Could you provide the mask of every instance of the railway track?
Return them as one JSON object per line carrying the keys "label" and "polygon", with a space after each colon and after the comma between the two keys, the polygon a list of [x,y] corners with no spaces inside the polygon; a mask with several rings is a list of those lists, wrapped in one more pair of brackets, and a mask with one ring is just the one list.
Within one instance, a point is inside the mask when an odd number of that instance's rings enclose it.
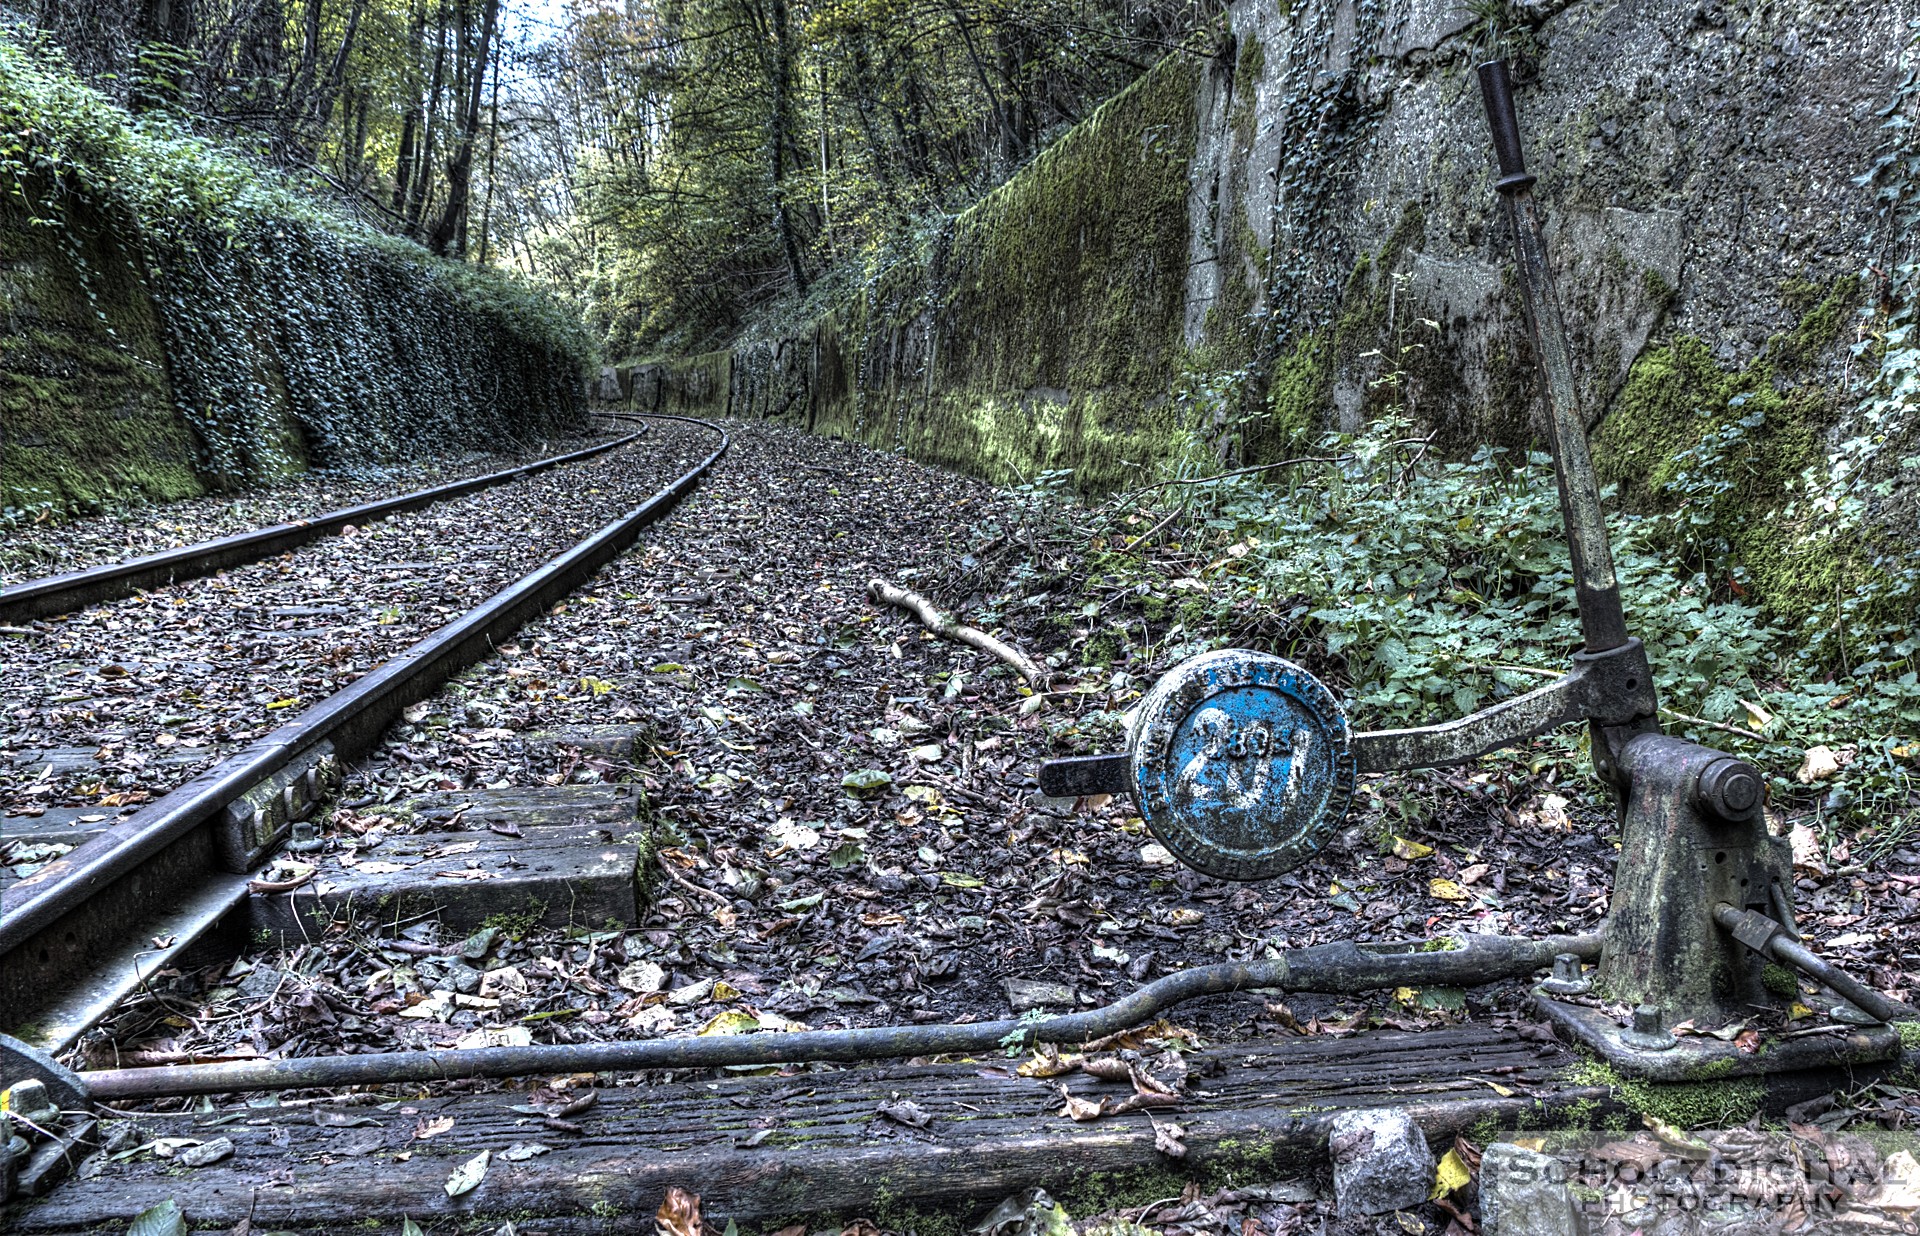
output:
{"label": "railway track", "polygon": [[[1085,1102],[1128,1099],[1130,1083],[1017,1075],[1002,1051],[1023,1041],[1077,1042],[1165,1014],[1208,1035],[1262,1006],[1240,990],[1446,985],[1531,971],[1562,950],[1592,955],[1593,935],[1397,947],[1328,938],[1310,926],[1276,942],[1259,896],[1169,881],[1120,816],[1034,800],[1023,777],[1047,737],[966,710],[978,662],[866,606],[860,587],[878,561],[930,560],[953,517],[981,495],[912,468],[890,489],[858,449],[740,426],[729,459],[678,518],[575,594],[508,588],[536,619],[509,640],[460,616],[430,637],[443,659],[413,687],[373,672],[107,831],[118,844],[70,855],[65,907],[15,895],[0,926],[3,1025],[60,1055],[0,1039],[0,1087],[36,1075],[63,1113],[22,1162],[0,1229],[45,1233],[117,1230],[146,1208],[176,1201],[195,1224],[332,1232],[411,1215],[429,1230],[483,1230],[538,1214],[545,1232],[601,1232],[653,1211],[670,1185],[702,1192],[713,1219],[784,1225],[800,1207],[861,1210],[882,1178],[904,1195],[964,1205],[1000,1186],[1165,1166],[1152,1125],[1063,1117],[1061,1087]],[[1469,1025],[1366,1043],[1321,1036],[1219,1046],[1194,1065],[1207,1080],[1175,1109],[1193,1155],[1225,1163],[1238,1146],[1319,1157],[1337,1108],[1409,1102],[1430,1137],[1447,1138],[1477,1122],[1590,1118],[1612,1100],[1569,1073],[1566,1050],[1510,1028]],[[1051,957],[1077,911],[1116,926],[1115,945],[1167,951],[1065,989],[1066,1015],[1008,1017],[1016,983],[1073,974]],[[317,794],[331,801],[320,848],[270,856],[264,846],[292,834]],[[891,767],[897,794],[849,796],[847,771]],[[673,466],[674,479],[629,518],[662,515],[698,470]],[[482,1184],[456,1196],[445,1184],[490,1152]],[[907,1127],[874,1115],[912,1094]],[[1105,885],[1093,899],[1072,873],[1097,866]],[[45,919],[13,940],[16,906]],[[962,1052],[961,1063],[873,1063]],[[340,790],[328,791],[341,753],[354,758]],[[491,652],[483,674],[445,672]],[[1002,681],[978,686],[1006,714]],[[1201,935],[1228,925],[1247,948]],[[83,1180],[51,1187],[84,1159]]]}
{"label": "railway track", "polygon": [[[403,512],[413,511],[604,454],[636,442],[645,432],[645,425],[622,436],[584,448],[388,498],[368,502],[215,539],[0,587],[0,624],[16,624],[70,612],[291,550],[350,526],[359,526]],[[623,422],[635,419],[616,414]]]}
{"label": "railway track", "polygon": [[[627,492],[652,490],[679,455],[698,458],[683,436],[701,431],[676,429],[647,452],[615,451],[506,484],[426,500],[414,494],[391,502],[384,518],[338,512],[290,530],[305,536],[313,525],[332,525],[341,535],[314,538],[296,551],[282,551],[282,529],[253,540],[254,561],[207,578],[208,567],[239,552],[228,540],[172,555],[180,583],[12,630],[0,674],[0,696],[13,701],[0,720],[0,844],[30,836],[44,846],[113,822],[350,681],[573,543],[582,532],[622,513]],[[31,590],[38,605],[78,604],[82,594],[126,582],[109,567]]]}
{"label": "railway track", "polygon": [[[586,580],[692,489],[727,449],[726,434],[713,425],[676,418],[652,418],[661,426],[644,458],[626,467],[611,443],[590,480],[596,530],[557,553],[546,552],[553,535],[499,556],[511,581],[503,588],[484,587],[488,573],[468,568],[490,595],[410,643],[387,637],[376,651],[379,660],[304,708],[274,710],[292,719],[243,731],[215,758],[173,766],[193,774],[115,822],[99,811],[76,816],[68,833],[85,839],[0,893],[0,1004],[8,1031],[33,1050],[63,1052],[130,993],[192,950],[238,927],[261,865],[285,842],[297,817],[313,809],[325,792],[332,767],[366,749],[400,713]],[[328,517],[335,528],[458,496],[444,491],[437,497],[406,495],[371,516],[363,509]],[[645,472],[670,476],[637,506],[617,486]],[[48,827],[36,815],[9,818],[9,845]],[[468,494],[525,476],[523,471],[443,488]],[[249,541],[252,553],[283,553],[285,529]],[[140,596],[140,608],[175,608],[169,590]],[[224,559],[234,545],[198,547],[201,565]],[[37,589],[40,604],[54,604],[60,590]],[[322,633],[321,642],[338,645],[340,633]],[[546,464],[584,463],[577,454]],[[174,567],[187,574],[193,554]],[[296,531],[312,540],[311,524]]]}

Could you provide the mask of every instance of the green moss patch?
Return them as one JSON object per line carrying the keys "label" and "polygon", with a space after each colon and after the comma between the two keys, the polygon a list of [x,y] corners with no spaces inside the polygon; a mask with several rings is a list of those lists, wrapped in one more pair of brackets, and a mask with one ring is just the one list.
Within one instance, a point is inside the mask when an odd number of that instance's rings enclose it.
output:
{"label": "green moss patch", "polygon": [[[1844,559],[1845,548],[1815,534],[1821,523],[1810,514],[1790,515],[1784,510],[1806,470],[1825,464],[1826,437],[1847,405],[1846,393],[1805,374],[1806,368],[1837,343],[1861,296],[1857,278],[1840,279],[1815,301],[1806,289],[1789,289],[1788,303],[1805,306],[1804,316],[1751,363],[1736,369],[1720,366],[1703,340],[1685,335],[1642,353],[1593,438],[1595,468],[1603,482],[1618,485],[1623,505],[1637,510],[1667,510],[1691,502],[1703,527],[1729,547],[1739,587],[1779,616],[1797,623],[1832,598],[1842,577],[1858,567]],[[1730,445],[1709,475],[1687,475],[1702,444],[1723,434]]]}

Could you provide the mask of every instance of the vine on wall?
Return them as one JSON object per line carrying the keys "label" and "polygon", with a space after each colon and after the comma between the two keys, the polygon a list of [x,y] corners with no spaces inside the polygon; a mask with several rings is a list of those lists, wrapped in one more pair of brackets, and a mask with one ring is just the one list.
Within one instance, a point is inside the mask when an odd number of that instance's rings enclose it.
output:
{"label": "vine on wall", "polygon": [[75,226],[80,215],[103,219],[132,275],[158,311],[174,408],[196,433],[202,477],[217,488],[264,482],[302,466],[428,455],[462,443],[527,441],[576,423],[589,344],[577,324],[549,298],[499,273],[442,260],[333,212],[289,182],[187,132],[165,113],[130,115],[73,74],[56,48],[20,28],[0,27],[0,192],[57,239],[107,335],[114,332],[98,303],[107,273],[88,269]]}

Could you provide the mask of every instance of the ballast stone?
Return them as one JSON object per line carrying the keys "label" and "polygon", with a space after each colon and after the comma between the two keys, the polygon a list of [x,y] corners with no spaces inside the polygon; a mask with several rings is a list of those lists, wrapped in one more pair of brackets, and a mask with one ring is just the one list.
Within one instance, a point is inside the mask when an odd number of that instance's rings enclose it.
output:
{"label": "ballast stone", "polygon": [[1479,1190],[1483,1236],[1589,1236],[1586,1221],[1566,1182],[1564,1165],[1556,1158],[1507,1143],[1496,1143],[1485,1148],[1480,1167]]}
{"label": "ballast stone", "polygon": [[1333,1167],[1335,1199],[1341,1217],[1381,1214],[1415,1207],[1428,1200],[1436,1165],[1423,1133],[1404,1108],[1346,1110],[1333,1117],[1329,1137],[1329,1151]]}

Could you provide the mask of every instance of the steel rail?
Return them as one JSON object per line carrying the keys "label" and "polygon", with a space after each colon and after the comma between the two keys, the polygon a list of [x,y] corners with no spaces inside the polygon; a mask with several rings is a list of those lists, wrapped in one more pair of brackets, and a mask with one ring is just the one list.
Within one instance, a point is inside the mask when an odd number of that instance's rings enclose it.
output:
{"label": "steel rail", "polygon": [[[24,974],[19,959],[36,939],[44,941],[31,967],[45,976],[67,961],[53,954],[104,950],[103,934],[131,914],[116,898],[113,916],[87,913],[97,898],[115,889],[151,902],[152,914],[192,899],[192,890],[169,887],[172,877],[141,881],[144,868],[163,854],[173,855],[231,801],[325,742],[344,758],[369,748],[408,705],[428,696],[450,676],[487,655],[496,643],[576,588],[635,541],[640,531],[671,509],[727,451],[731,440],[719,426],[691,418],[655,415],[648,419],[689,423],[720,436],[717,447],[677,479],[566,552],[232,756],[135,813],[111,833],[96,836],[0,894],[0,1007],[15,1025],[32,1016],[47,993]],[[189,853],[184,864],[191,870],[202,860]],[[246,896],[242,879],[235,899]]]}
{"label": "steel rail", "polygon": [[122,561],[0,587],[0,623],[18,623],[55,616],[267,557],[304,545],[348,524],[362,524],[397,513],[414,510],[600,455],[632,443],[646,432],[645,428],[613,440],[503,470],[359,505]]}
{"label": "steel rail", "polygon": [[1175,972],[1100,1008],[1033,1021],[1020,1020],[532,1046],[402,1052],[88,1071],[76,1075],[93,1101],[109,1102],[233,1092],[520,1076],[529,1074],[705,1068],[827,1061],[847,1062],[926,1055],[996,1053],[1006,1047],[1083,1043],[1145,1023],[1168,1009],[1198,997],[1253,989],[1348,993],[1412,984],[1472,985],[1531,974],[1566,953],[1597,960],[1602,942],[1599,934],[1531,939],[1462,933],[1439,941],[1376,945],[1342,942],[1291,950],[1274,959],[1197,967]]}

